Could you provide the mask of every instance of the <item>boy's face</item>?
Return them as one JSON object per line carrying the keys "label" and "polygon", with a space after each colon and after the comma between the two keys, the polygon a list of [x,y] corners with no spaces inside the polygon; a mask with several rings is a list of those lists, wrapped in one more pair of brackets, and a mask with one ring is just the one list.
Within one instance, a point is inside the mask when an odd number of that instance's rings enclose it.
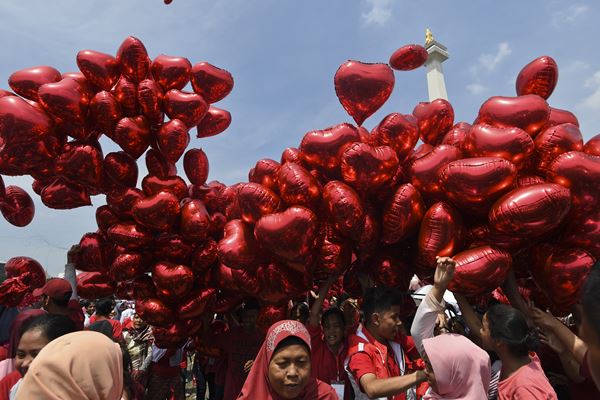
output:
{"label": "boy's face", "polygon": [[402,322],[400,318],[401,306],[399,305],[394,305],[388,310],[374,313],[372,317],[373,325],[378,335],[388,340],[392,340],[397,334]]}

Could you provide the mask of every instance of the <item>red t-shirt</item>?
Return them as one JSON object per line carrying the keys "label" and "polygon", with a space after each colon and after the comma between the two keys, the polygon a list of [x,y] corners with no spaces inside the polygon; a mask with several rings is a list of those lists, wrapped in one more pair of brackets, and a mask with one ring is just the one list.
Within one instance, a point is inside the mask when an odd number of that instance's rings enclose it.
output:
{"label": "red t-shirt", "polygon": [[21,374],[17,371],[13,371],[0,380],[0,400],[9,400],[10,391],[15,384],[21,379]]}
{"label": "red t-shirt", "polygon": [[316,378],[326,383],[339,382],[343,382],[347,375],[344,369],[344,363],[347,356],[348,347],[346,341],[343,342],[337,354],[333,353],[326,343],[324,339],[321,327],[308,324],[307,327],[311,337],[311,353],[312,377]]}
{"label": "red t-shirt", "polygon": [[[113,332],[113,338],[115,341],[119,341],[123,339],[122,332],[123,334],[123,328],[120,322],[116,320],[112,319],[108,319],[104,318],[104,320],[108,321],[111,324]],[[89,318],[90,325],[98,321],[99,321],[98,317],[94,314]]]}
{"label": "red t-shirt", "polygon": [[557,396],[544,373],[537,355],[533,354],[530,363],[520,368],[514,373],[506,379],[502,380],[498,383],[498,400],[557,400]]}
{"label": "red t-shirt", "polygon": [[80,306],[78,301],[74,299],[70,299],[67,306],[69,310],[68,316],[75,324],[77,330],[84,330],[84,325],[85,317],[82,309]]}

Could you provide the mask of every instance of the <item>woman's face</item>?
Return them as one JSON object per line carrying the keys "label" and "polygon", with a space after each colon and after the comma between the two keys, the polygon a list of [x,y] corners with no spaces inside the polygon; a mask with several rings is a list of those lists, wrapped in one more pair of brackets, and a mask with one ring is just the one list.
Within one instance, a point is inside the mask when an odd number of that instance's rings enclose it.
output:
{"label": "woman's face", "polygon": [[311,373],[310,354],[305,346],[297,344],[292,344],[276,351],[270,361],[268,371],[268,376],[272,389],[280,396],[285,399],[294,399],[301,395],[307,383]]}
{"label": "woman's face", "polygon": [[15,361],[15,369],[23,376],[25,376],[32,361],[38,354],[49,342],[47,338],[40,329],[34,329],[28,331],[23,334],[19,342],[17,349]]}
{"label": "woman's face", "polygon": [[145,321],[143,321],[141,317],[136,313],[135,315],[134,313],[132,320],[134,329],[141,329],[145,327],[147,325]]}

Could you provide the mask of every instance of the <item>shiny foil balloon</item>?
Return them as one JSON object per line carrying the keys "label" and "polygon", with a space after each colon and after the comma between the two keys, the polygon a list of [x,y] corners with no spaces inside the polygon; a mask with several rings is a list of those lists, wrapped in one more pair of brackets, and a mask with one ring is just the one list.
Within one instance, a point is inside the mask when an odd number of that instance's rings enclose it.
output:
{"label": "shiny foil balloon", "polygon": [[423,142],[433,145],[439,144],[448,130],[454,125],[454,111],[452,106],[447,100],[441,99],[437,99],[431,102],[421,102],[415,107],[412,113],[416,119],[419,130],[420,137]]}
{"label": "shiny foil balloon", "polygon": [[571,111],[550,107],[550,114],[548,124],[545,126],[548,127],[565,123],[570,123],[579,127],[579,123],[577,118]]}
{"label": "shiny foil balloon", "polygon": [[184,88],[189,81],[192,66],[189,60],[183,57],[170,56],[162,54],[154,59],[151,66],[152,75],[157,83],[165,90],[175,89],[180,90]]}
{"label": "shiny foil balloon", "polygon": [[325,280],[332,276],[336,276],[342,273],[350,267],[352,256],[352,244],[338,233],[328,224],[324,224],[319,235],[323,238],[317,246],[316,260],[317,262],[315,275],[322,274]]}
{"label": "shiny foil balloon", "polygon": [[572,151],[558,156],[550,165],[548,169],[547,176],[548,181],[557,183],[570,189],[572,196],[574,209],[581,212],[585,210],[594,209],[600,200],[600,157],[596,156],[592,156],[582,152],[576,151]]}
{"label": "shiny foil balloon", "polygon": [[105,158],[104,157],[103,167],[105,175],[110,179],[112,183],[128,187],[134,187],[137,185],[138,175],[138,168],[135,160],[125,152],[120,151],[107,154]]}
{"label": "shiny foil balloon", "polygon": [[154,81],[150,79],[145,79],[138,84],[137,89],[137,100],[143,114],[152,124],[159,124],[163,122],[164,118],[164,114],[162,108],[163,93],[159,85]]}
{"label": "shiny foil balloon", "polygon": [[214,136],[226,130],[231,123],[231,115],[229,111],[212,106],[210,106],[208,110],[200,122],[197,126],[197,138],[204,138]]}
{"label": "shiny foil balloon", "polygon": [[6,191],[4,182],[2,176],[0,176],[0,202],[1,204],[6,195]]}
{"label": "shiny foil balloon", "polygon": [[277,174],[281,165],[278,162],[271,159],[260,159],[255,165],[255,167],[250,170],[248,177],[249,182],[257,183],[275,192],[278,192]]}
{"label": "shiny foil balloon", "polygon": [[425,206],[418,190],[412,184],[404,184],[399,187],[388,201],[383,210],[382,236],[381,240],[383,244],[391,244],[396,243],[410,236],[416,232],[425,213]]}
{"label": "shiny foil balloon", "polygon": [[175,300],[174,296],[179,297],[186,295],[192,289],[194,274],[187,266],[163,261],[155,264],[152,270],[152,277],[157,289],[159,293],[168,298]]}
{"label": "shiny foil balloon", "polygon": [[140,199],[144,198],[144,193],[140,190],[136,188],[124,188],[120,189],[117,189],[110,192],[106,195],[107,204],[111,211],[118,216],[124,218],[133,218],[132,210],[135,203]]}
{"label": "shiny foil balloon", "polygon": [[455,146],[461,148],[464,140],[467,135],[471,129],[471,124],[464,122],[459,122],[453,126],[444,136],[440,144],[446,144]]}
{"label": "shiny foil balloon", "polygon": [[371,133],[371,141],[375,144],[381,146],[389,146],[396,152],[398,159],[403,160],[410,154],[419,138],[419,133],[416,120],[412,115],[405,115],[398,113],[391,113],[385,117]]}
{"label": "shiny foil balloon", "polygon": [[106,242],[102,235],[97,233],[85,233],[82,237],[79,243],[80,248],[77,256],[76,265],[77,270],[93,272],[95,271],[102,272],[107,270]]}
{"label": "shiny foil balloon", "polygon": [[272,304],[280,304],[284,303],[290,298],[290,294],[295,283],[298,282],[298,275],[291,270],[277,263],[271,263],[260,266],[257,272],[257,277],[259,282],[260,290],[257,295],[257,296],[261,301]]}
{"label": "shiny foil balloon", "polygon": [[136,311],[144,321],[153,326],[167,326],[170,324],[173,317],[173,311],[166,306],[161,300],[153,298],[140,298],[142,299],[137,299],[135,307]]}
{"label": "shiny foil balloon", "polygon": [[587,154],[594,156],[600,156],[600,134],[599,134],[589,139],[585,144],[584,149],[583,151]]}
{"label": "shiny foil balloon", "polygon": [[210,306],[216,299],[217,291],[212,288],[208,288],[196,293],[192,293],[188,300],[183,302],[179,307],[178,316],[179,319],[188,319],[200,317]]}
{"label": "shiny foil balloon", "polygon": [[452,258],[456,261],[456,266],[454,276],[448,288],[450,290],[468,296],[474,296],[490,292],[496,288],[505,281],[507,275],[512,265],[512,256],[507,252],[491,246],[483,246],[463,251]]}
{"label": "shiny foil balloon", "polygon": [[162,231],[168,230],[178,221],[180,210],[179,200],[172,192],[162,191],[154,195],[139,200],[135,203],[132,211],[134,219],[139,223],[151,229]]}
{"label": "shiny foil balloon", "polygon": [[479,111],[478,119],[478,123],[484,123],[500,127],[516,127],[524,130],[532,136],[536,135],[539,131],[545,127],[549,120],[550,110],[547,102],[539,96],[535,95],[524,95],[516,97],[506,97],[498,96],[492,97],[483,103]]}
{"label": "shiny foil balloon", "polygon": [[183,122],[177,119],[172,119],[162,125],[157,134],[157,142],[161,152],[169,162],[176,163],[185,151],[190,141],[190,137],[187,128]]}
{"label": "shiny foil balloon", "polygon": [[82,186],[64,181],[60,178],[57,178],[56,180],[46,186],[43,190],[41,196],[42,201],[47,207],[55,209],[69,209],[92,205],[88,191]]}
{"label": "shiny foil balloon", "polygon": [[82,86],[76,81],[68,78],[54,83],[48,83],[41,86],[38,91],[40,103],[47,112],[61,119],[70,121],[81,122],[84,120],[87,109],[86,95]]}
{"label": "shiny foil balloon", "polygon": [[566,231],[560,243],[570,247],[575,247],[584,249],[593,255],[598,260],[600,260],[600,209],[596,209],[596,210],[569,221],[566,227]]}
{"label": "shiny foil balloon", "polygon": [[368,144],[358,142],[352,144],[346,148],[341,157],[341,170],[343,180],[360,192],[364,192],[370,190],[375,190],[387,183],[393,178],[398,168],[399,161],[395,151],[391,147],[385,146],[381,146],[373,147]]}
{"label": "shiny foil balloon", "polygon": [[177,233],[163,232],[156,235],[152,244],[154,258],[176,263],[187,263],[193,251],[193,246],[183,238],[183,236]]}
{"label": "shiny foil balloon", "polygon": [[242,270],[232,270],[232,275],[240,291],[250,296],[255,297],[260,289],[258,281],[256,275],[254,271]]}
{"label": "shiny foil balloon", "polygon": [[28,193],[18,186],[11,185],[6,187],[4,200],[0,204],[0,211],[6,220],[8,222],[17,227],[23,227],[28,225],[33,219],[35,212],[35,207],[33,201]]}
{"label": "shiny foil balloon", "polygon": [[523,130],[515,127],[501,128],[490,125],[482,124],[475,124],[464,137],[461,148],[466,156],[473,157],[499,157],[507,160],[518,166],[524,163],[533,153],[535,148],[533,140],[529,134]]}
{"label": "shiny foil balloon", "polygon": [[194,92],[200,95],[209,103],[214,103],[219,101],[226,97],[231,91],[234,85],[234,81],[232,75],[227,71],[217,67],[207,62],[201,62],[194,65],[191,72],[191,82]]}
{"label": "shiny foil balloon", "polygon": [[174,89],[170,89],[165,95],[164,101],[166,114],[172,119],[180,119],[189,129],[199,124],[207,113],[209,107],[205,100],[200,95],[193,93],[189,93]]}
{"label": "shiny foil balloon", "polygon": [[41,287],[46,283],[46,274],[44,269],[38,261],[29,257],[21,256],[19,257],[13,257],[7,260],[4,266],[4,270],[7,278],[20,278],[23,283],[30,286],[30,290]]}
{"label": "shiny foil balloon", "polygon": [[77,275],[77,284],[76,289],[79,297],[85,299],[98,299],[112,296],[114,293],[114,289],[106,274],[98,272],[83,272]]}
{"label": "shiny foil balloon", "polygon": [[202,149],[190,149],[185,153],[183,162],[184,170],[189,181],[194,185],[200,186],[205,184],[209,173],[209,164],[208,159],[205,153]]}
{"label": "shiny foil balloon", "polygon": [[50,170],[52,165],[52,159],[55,155],[42,140],[29,143],[22,143],[4,146],[0,151],[0,174],[16,176],[27,174],[35,175],[41,178],[48,178],[50,174]]}
{"label": "shiny foil balloon", "polygon": [[440,170],[449,163],[462,158],[462,152],[457,147],[449,145],[439,145],[421,156],[415,155],[415,159],[410,166],[408,174],[410,178],[410,182],[425,196],[440,197],[442,194],[438,176]]}
{"label": "shiny foil balloon", "polygon": [[558,79],[558,67],[554,59],[548,56],[541,56],[532,61],[528,64],[520,71],[516,81],[516,91],[518,96],[532,94],[537,95],[545,99],[548,99],[556,86]]}
{"label": "shiny foil balloon", "polygon": [[84,186],[95,188],[99,187],[101,182],[103,171],[103,156],[101,150],[97,147],[93,145],[73,143],[66,146],[65,150],[57,159],[55,165],[55,172],[67,180],[73,182],[78,183]]}
{"label": "shiny foil balloon", "polygon": [[276,212],[281,208],[281,203],[280,199],[275,193],[261,185],[256,183],[245,183],[240,185],[238,192],[238,200],[243,220],[248,223],[256,223],[262,216]]}
{"label": "shiny foil balloon", "polygon": [[335,90],[340,102],[349,115],[353,117],[358,126],[362,125],[365,120],[379,109],[387,100],[391,94],[394,86],[395,80],[393,72],[387,64],[368,64],[353,60],[349,60],[338,68],[334,78]]}
{"label": "shiny foil balloon", "polygon": [[148,170],[149,175],[156,176],[162,179],[169,177],[177,175],[177,169],[174,163],[168,162],[164,156],[157,150],[151,148],[146,152],[145,159],[146,166]]}
{"label": "shiny foil balloon", "polygon": [[466,233],[465,237],[466,247],[478,247],[488,245],[494,246],[506,250],[516,250],[529,244],[529,239],[499,232],[493,229],[488,225],[479,225],[470,228]]}
{"label": "shiny foil balloon", "polygon": [[218,247],[216,242],[213,239],[209,238],[207,240],[197,246],[194,251],[191,257],[190,266],[193,271],[198,274],[203,274],[209,271],[210,267],[217,261],[218,255]]}
{"label": "shiny foil balloon", "polygon": [[18,143],[30,143],[30,142],[44,139],[51,134],[53,125],[52,121],[44,111],[38,108],[32,106],[24,100],[16,96],[7,96],[0,98],[0,137],[6,146]]}
{"label": "shiny foil balloon", "polygon": [[187,196],[188,192],[188,187],[184,180],[178,176],[171,176],[163,179],[156,176],[146,176],[142,181],[142,188],[147,197],[163,191],[171,192],[180,200]]}
{"label": "shiny foil balloon", "polygon": [[546,171],[552,161],[561,154],[571,151],[583,151],[583,137],[578,127],[570,123],[567,123],[554,126],[546,129],[536,136],[535,141],[535,156],[537,167],[539,171]]}
{"label": "shiny foil balloon", "polygon": [[385,250],[374,256],[374,259],[370,262],[371,274],[377,286],[384,287],[392,287],[402,291],[406,291],[413,273],[408,262],[392,252],[393,251]]}
{"label": "shiny foil balloon", "polygon": [[410,44],[401,47],[394,52],[390,58],[389,65],[394,69],[402,71],[408,71],[416,69],[424,65],[428,58],[428,52],[423,46],[416,44]]}
{"label": "shiny foil balloon", "polygon": [[457,209],[447,203],[441,202],[437,202],[430,207],[425,214],[421,223],[418,239],[419,255],[419,260],[422,265],[435,268],[437,256],[442,257],[451,257],[461,249],[463,236],[463,228],[461,216]]}
{"label": "shiny foil balloon", "polygon": [[140,225],[130,222],[122,222],[110,227],[107,232],[108,238],[115,243],[129,249],[133,249],[143,247],[149,244],[152,239],[150,232]]}
{"label": "shiny foil balloon", "polygon": [[514,183],[517,172],[516,167],[509,161],[502,158],[489,157],[463,159],[451,162],[441,169],[439,173],[440,184],[446,196],[462,210],[478,212],[487,212],[488,206],[497,198],[511,189]]}
{"label": "shiny foil balloon", "polygon": [[341,155],[347,146],[353,142],[359,142],[360,138],[356,128],[352,125],[344,123],[330,127],[326,129],[307,132],[301,142],[300,149],[304,161],[312,168],[317,168],[322,172],[327,173],[332,175],[339,174],[338,170],[341,160]]}
{"label": "shiny foil balloon", "polygon": [[109,91],[99,91],[91,100],[89,106],[89,112],[95,128],[100,133],[112,132],[116,126],[118,122],[122,117],[121,106],[115,97]]}
{"label": "shiny foil balloon", "polygon": [[138,101],[138,95],[137,84],[131,80],[123,76],[119,80],[112,90],[111,94],[113,95],[118,102],[124,116],[133,117],[139,114],[141,110]]}
{"label": "shiny foil balloon", "polygon": [[545,183],[546,182],[542,177],[535,175],[519,175],[516,180],[515,182],[515,186],[518,187],[528,186],[541,183]]}
{"label": "shiny foil balloon", "polygon": [[143,80],[148,76],[150,68],[150,62],[147,51],[143,43],[138,39],[132,36],[128,36],[122,43],[117,52],[116,58],[121,68],[122,73],[127,77],[135,82],[139,82]]}
{"label": "shiny foil balloon", "polygon": [[149,268],[148,262],[149,260],[139,253],[133,252],[118,254],[113,261],[110,268],[109,275],[116,281],[131,280],[145,273]]}
{"label": "shiny foil balloon", "polygon": [[302,165],[303,161],[302,158],[302,154],[298,148],[292,147],[287,147],[282,153],[281,160],[280,160],[282,165],[289,162],[294,163],[296,163]]}
{"label": "shiny foil balloon", "polygon": [[184,238],[192,242],[203,240],[207,237],[210,227],[210,216],[201,200],[190,200],[181,207],[180,222],[180,232]]}
{"label": "shiny foil balloon", "polygon": [[325,215],[339,233],[351,239],[356,240],[359,238],[364,225],[365,218],[363,205],[361,200],[357,193],[348,185],[339,181],[330,181],[323,187],[323,198],[322,202]]}
{"label": "shiny foil balloon", "polygon": [[381,218],[376,207],[368,203],[365,206],[365,220],[362,232],[356,249],[358,258],[361,263],[367,260],[370,256],[374,254],[378,247],[381,235]]}
{"label": "shiny foil balloon", "polygon": [[287,162],[279,168],[276,181],[278,184],[278,189],[282,200],[289,205],[302,205],[315,211],[321,199],[321,188],[316,178],[307,170],[297,163]]}
{"label": "shiny foil balloon", "polygon": [[29,100],[38,101],[38,91],[41,86],[47,83],[59,82],[62,78],[60,72],[54,68],[49,66],[37,66],[35,67],[26,68],[15,72],[9,77],[8,83],[12,90],[19,95]]}
{"label": "shiny foil balloon", "polygon": [[257,245],[255,240],[252,226],[245,224],[240,220],[231,220],[225,225],[224,232],[224,237],[218,242],[218,248],[219,260],[228,267],[236,269],[255,269],[258,261]]}
{"label": "shiny foil balloon", "polygon": [[316,215],[310,210],[306,208],[298,206],[293,206],[282,212],[266,215],[261,218],[256,224],[254,231],[255,236],[258,244],[292,267],[300,272],[306,272],[307,261],[314,250],[318,226],[318,221]]}
{"label": "shiny foil balloon", "polygon": [[557,227],[564,220],[570,209],[571,205],[570,190],[562,186],[551,183],[544,183],[517,188],[506,194],[495,202],[489,212],[489,223],[496,230],[502,233],[525,237],[532,237],[539,236]]}
{"label": "shiny foil balloon", "polygon": [[88,81],[99,88],[106,91],[110,90],[118,80],[120,73],[120,66],[115,57],[111,55],[91,50],[81,50],[76,57],[78,67]]}
{"label": "shiny foil balloon", "polygon": [[146,118],[142,116],[135,117],[126,117],[121,119],[117,124],[113,133],[107,135],[134,159],[138,159],[146,150],[150,144],[151,136],[150,127]]}

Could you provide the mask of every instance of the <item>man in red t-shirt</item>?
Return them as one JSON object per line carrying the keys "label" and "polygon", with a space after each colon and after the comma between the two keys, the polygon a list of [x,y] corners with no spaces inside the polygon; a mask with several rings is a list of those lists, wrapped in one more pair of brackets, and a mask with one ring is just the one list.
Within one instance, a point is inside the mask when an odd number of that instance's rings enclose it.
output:
{"label": "man in red t-shirt", "polygon": [[110,314],[113,309],[114,311],[114,301],[109,298],[104,298],[96,301],[96,312],[90,319],[90,325],[96,322],[105,320],[109,322],[112,327],[113,339],[118,342],[123,340],[123,335],[122,337],[123,329],[121,323],[117,320],[110,318]]}
{"label": "man in red t-shirt", "polygon": [[77,329],[84,330],[84,316],[80,306],[77,300],[71,298],[73,290],[71,285],[67,280],[60,278],[52,278],[45,283],[44,287],[33,290],[33,296],[37,297],[42,296],[42,308],[51,314],[67,315],[74,322]]}

